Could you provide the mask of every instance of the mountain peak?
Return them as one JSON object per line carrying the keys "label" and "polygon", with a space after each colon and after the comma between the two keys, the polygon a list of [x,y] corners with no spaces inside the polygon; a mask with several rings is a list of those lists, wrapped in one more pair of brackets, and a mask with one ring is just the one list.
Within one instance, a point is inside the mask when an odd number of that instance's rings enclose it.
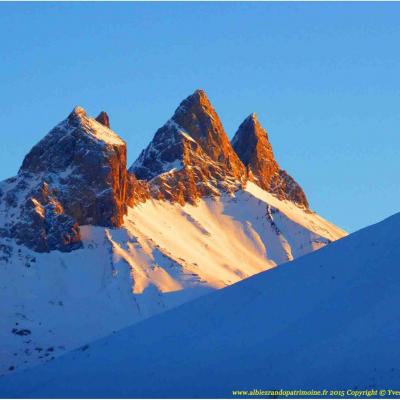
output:
{"label": "mountain peak", "polygon": [[188,98],[191,98],[192,101],[196,101],[204,106],[206,106],[210,107],[211,105],[211,103],[206,93],[203,89],[198,89]]}
{"label": "mountain peak", "polygon": [[248,117],[246,117],[239,127],[239,128],[232,140],[232,144],[234,149],[245,166],[249,166],[252,162],[254,158],[258,158],[263,159],[266,163],[270,164],[271,172],[274,173],[274,170],[278,168],[278,166],[275,160],[271,145],[268,139],[268,135],[266,131],[261,125],[255,113],[251,113]]}
{"label": "mountain peak", "polygon": [[258,122],[258,120],[257,116],[255,112],[252,112],[245,120],[245,121],[254,122],[252,123]]}
{"label": "mountain peak", "polygon": [[108,128],[110,128],[110,126],[109,117],[107,113],[103,111],[102,110],[96,118],[96,121],[100,123]]}
{"label": "mountain peak", "polygon": [[197,97],[199,99],[207,99],[205,100],[209,101],[206,93],[205,90],[201,89],[196,89],[192,95],[191,96]]}
{"label": "mountain peak", "polygon": [[[207,95],[203,89],[197,89],[194,93],[190,95],[180,103],[179,107],[176,110],[172,118],[176,122],[180,125],[184,127],[194,121],[201,123],[205,123],[206,118],[214,118],[214,114],[216,114]],[[196,132],[200,133],[200,129]]]}
{"label": "mountain peak", "polygon": [[[18,217],[9,221],[5,235],[16,239],[27,246],[37,251],[48,251],[56,249],[63,251],[68,251],[80,246],[79,225],[95,225],[117,227],[121,225],[128,206],[146,197],[146,189],[132,176],[126,172],[126,144],[117,134],[88,116],[82,107],[75,107],[68,117],[49,132],[40,142],[36,144],[26,156],[16,178],[17,184],[11,186],[8,195],[10,199],[16,199],[9,206]],[[139,198],[135,194],[135,187],[141,192]],[[105,113],[101,116],[106,123]]]}
{"label": "mountain peak", "polygon": [[193,138],[202,148],[205,153],[213,160],[221,163],[233,171],[235,177],[240,179],[245,176],[245,169],[233,149],[222,124],[218,116],[206,94],[205,91],[199,89],[183,101],[173,115],[172,120]]}
{"label": "mountain peak", "polygon": [[[133,164],[130,170],[140,179],[153,180],[152,184],[157,184],[168,199],[175,200],[174,198],[194,200],[202,195],[219,194],[219,188],[230,191],[241,186],[246,177],[246,170],[234,151],[217,114],[213,108],[204,90],[197,90],[182,101],[172,117],[156,133],[152,141]],[[181,182],[189,182],[185,185]]]}
{"label": "mountain peak", "polygon": [[206,102],[210,103],[210,102],[206,93],[205,90],[201,89],[196,89],[192,94],[187,97],[184,101],[193,102]]}
{"label": "mountain peak", "polygon": [[265,190],[276,195],[279,199],[286,199],[308,209],[308,203],[305,195],[302,189],[292,177],[280,168],[275,158],[271,145],[269,141],[267,132],[260,123],[255,113],[251,113],[241,124],[232,141],[233,147],[240,159],[246,167],[249,174],[249,178]]}
{"label": "mountain peak", "polygon": [[68,119],[80,118],[87,117],[87,116],[86,112],[84,108],[80,106],[75,106],[71,113],[69,114]]}

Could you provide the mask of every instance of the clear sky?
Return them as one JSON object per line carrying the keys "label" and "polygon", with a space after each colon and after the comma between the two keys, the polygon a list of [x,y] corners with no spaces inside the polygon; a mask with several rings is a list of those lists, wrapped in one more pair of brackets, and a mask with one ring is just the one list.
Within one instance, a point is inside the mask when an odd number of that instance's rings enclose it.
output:
{"label": "clear sky", "polygon": [[230,137],[248,114],[255,111],[268,132],[278,161],[303,187],[314,210],[346,230],[353,231],[400,211],[400,50],[400,3],[0,3],[0,113],[1,117],[0,180],[14,175],[30,148],[79,103],[94,117],[101,110],[108,111],[112,127],[128,144],[129,163],[148,144],[154,133],[171,115],[181,100],[198,88],[206,90]]}

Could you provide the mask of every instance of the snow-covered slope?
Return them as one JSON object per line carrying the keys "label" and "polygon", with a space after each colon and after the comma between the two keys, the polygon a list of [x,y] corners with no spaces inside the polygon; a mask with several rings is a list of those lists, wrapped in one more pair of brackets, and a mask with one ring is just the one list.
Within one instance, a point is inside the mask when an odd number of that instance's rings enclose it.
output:
{"label": "snow-covered slope", "polygon": [[165,201],[151,200],[129,209],[123,227],[114,229],[90,226],[80,226],[83,248],[67,253],[56,251],[48,253],[36,253],[9,240],[5,242],[13,253],[0,259],[0,340],[1,346],[0,373],[4,374],[45,361],[155,314],[211,291],[223,287],[319,248],[324,245],[343,236],[345,232],[312,213],[306,212],[287,201],[281,201],[249,182],[246,190],[216,198],[201,199],[197,205],[187,204],[183,206]]}
{"label": "snow-covered slope", "polygon": [[400,256],[400,213],[382,222],[353,234],[315,252],[149,319],[42,366],[0,378],[0,396],[45,397],[234,397],[233,391],[290,389],[295,390],[344,390],[343,397],[355,397],[346,390],[383,389],[397,388],[400,376],[399,360],[400,302],[400,270],[398,265]]}

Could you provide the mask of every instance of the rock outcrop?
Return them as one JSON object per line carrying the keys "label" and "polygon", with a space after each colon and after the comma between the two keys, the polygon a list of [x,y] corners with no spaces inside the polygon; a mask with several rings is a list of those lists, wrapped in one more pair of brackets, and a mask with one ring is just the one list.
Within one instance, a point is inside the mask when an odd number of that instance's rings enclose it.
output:
{"label": "rock outcrop", "polygon": [[109,117],[107,113],[103,111],[101,111],[99,115],[96,117],[96,121],[97,121],[108,128],[110,128],[110,124]]}
{"label": "rock outcrop", "polygon": [[187,201],[194,202],[200,197],[219,194],[221,190],[228,192],[234,191],[241,187],[246,181],[246,170],[230,143],[219,118],[209,101],[204,91],[197,90],[180,104],[173,116],[166,124],[157,131],[152,141],[135,162],[130,169],[139,179],[149,180],[153,196],[183,203]]}
{"label": "rock outcrop", "polygon": [[221,164],[225,170],[230,172],[233,176],[240,180],[245,176],[245,168],[237,155],[233,149],[220,120],[217,114],[213,108],[206,94],[203,90],[196,90],[193,94],[183,101],[178,108],[172,118],[172,120],[192,137],[201,146],[204,151],[212,160]]}
{"label": "rock outcrop", "polygon": [[114,227],[121,226],[129,204],[134,204],[148,196],[147,184],[139,182],[126,171],[126,143],[105,125],[87,116],[82,107],[76,107],[69,116],[46,135],[26,156],[16,177],[2,183],[0,195],[0,207],[5,218],[4,226],[0,228],[1,236],[14,238],[20,243],[40,252],[53,250],[70,251],[80,246],[80,238],[79,225],[87,224]]}
{"label": "rock outcrop", "polygon": [[309,205],[304,192],[298,183],[285,171],[281,169],[275,159],[272,148],[266,131],[259,122],[255,113],[253,113],[244,120],[233,138],[232,143],[234,149],[245,166],[246,166],[249,179],[253,181],[263,189],[275,195],[279,198],[291,201],[302,207],[308,209]]}

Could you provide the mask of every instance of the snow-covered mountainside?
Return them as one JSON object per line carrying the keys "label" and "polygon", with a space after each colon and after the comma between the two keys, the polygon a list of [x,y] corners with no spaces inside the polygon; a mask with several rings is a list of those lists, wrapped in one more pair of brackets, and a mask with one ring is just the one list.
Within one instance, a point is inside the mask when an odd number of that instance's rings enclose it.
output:
{"label": "snow-covered mountainside", "polygon": [[[76,107],[70,115],[46,135],[27,155],[17,176],[0,183],[0,340],[1,344],[0,374],[5,374],[49,360],[75,348],[206,293],[226,286],[265,270],[313,251],[344,236],[345,232],[325,220],[291,197],[292,189],[283,185],[279,193],[262,189],[256,179],[249,179],[246,168],[230,143],[216,114],[203,91],[197,91],[181,103],[171,120],[157,132],[153,140],[129,172],[126,167],[126,144],[110,127],[109,117],[103,112],[94,120],[80,107]],[[270,162],[277,166],[271,150]],[[262,139],[258,148],[268,143]],[[241,136],[241,149],[246,140]]]}
{"label": "snow-covered mountainside", "polygon": [[11,254],[2,256],[0,272],[0,340],[1,344],[0,371],[4,373],[44,361],[145,318],[215,289],[223,287],[319,248],[343,235],[342,231],[316,215],[305,212],[289,202],[280,201],[250,182],[246,190],[237,192],[235,196],[201,199],[197,205],[172,203],[159,200],[151,200],[130,209],[121,228],[108,228],[89,226],[80,226],[82,248],[66,253],[55,251],[48,253],[38,253],[7,241]]}
{"label": "snow-covered mountainside", "polygon": [[[308,390],[301,397],[324,397],[321,390],[340,390],[333,397],[368,397],[364,390],[383,389],[396,389],[400,378],[398,341],[400,328],[399,293],[400,273],[398,262],[400,258],[400,213],[388,219],[350,235],[326,247],[291,262],[249,278],[137,324],[99,341],[81,348],[45,365],[0,378],[0,395],[4,397],[63,397],[158,398],[166,396],[176,398],[240,397],[248,391]],[[261,397],[279,397],[272,393],[258,392]]]}

